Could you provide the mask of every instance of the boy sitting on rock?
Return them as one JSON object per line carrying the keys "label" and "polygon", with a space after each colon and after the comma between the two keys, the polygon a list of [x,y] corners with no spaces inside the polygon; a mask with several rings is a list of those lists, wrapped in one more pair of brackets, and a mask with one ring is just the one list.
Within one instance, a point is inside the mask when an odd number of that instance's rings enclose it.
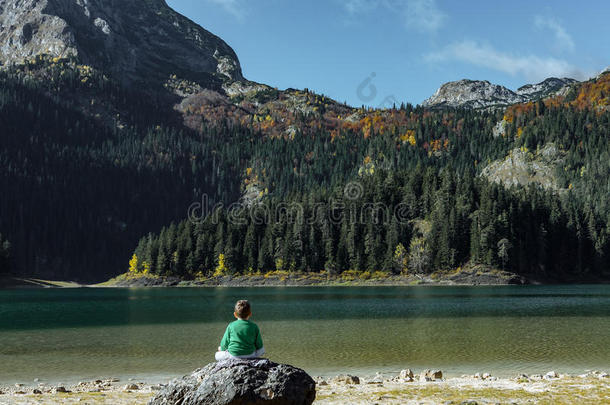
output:
{"label": "boy sitting on rock", "polygon": [[254,323],[248,320],[252,314],[250,303],[246,300],[240,300],[235,304],[234,315],[237,319],[228,325],[215,356],[216,361],[226,360],[233,358],[257,358],[263,355],[265,352],[261,335],[258,326]]}

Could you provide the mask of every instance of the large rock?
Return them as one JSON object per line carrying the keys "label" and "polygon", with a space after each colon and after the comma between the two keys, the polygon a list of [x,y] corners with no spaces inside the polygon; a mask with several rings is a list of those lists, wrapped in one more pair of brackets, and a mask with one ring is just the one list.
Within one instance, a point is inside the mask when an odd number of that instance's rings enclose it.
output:
{"label": "large rock", "polygon": [[316,393],[315,388],[315,381],[304,371],[289,365],[275,363],[266,359],[256,359],[254,360],[230,360],[209,364],[191,374],[172,381],[165,387],[150,401],[149,405],[168,405],[172,404],[181,405],[233,405],[260,404],[283,405],[309,405],[314,401]]}
{"label": "large rock", "polygon": [[562,189],[560,182],[556,174],[558,168],[564,162],[565,152],[561,150],[553,143],[550,142],[543,145],[539,146],[538,150],[531,151],[521,148],[516,148],[510,151],[506,157],[494,161],[490,163],[482,170],[481,175],[493,182],[504,185],[507,188],[520,185],[524,187],[533,184],[548,190],[561,191]]}

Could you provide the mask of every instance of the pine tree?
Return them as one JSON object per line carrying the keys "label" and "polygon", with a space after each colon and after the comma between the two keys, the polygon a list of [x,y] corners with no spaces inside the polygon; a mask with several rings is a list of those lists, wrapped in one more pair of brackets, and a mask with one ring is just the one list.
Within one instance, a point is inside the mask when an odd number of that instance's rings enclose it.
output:
{"label": "pine tree", "polygon": [[271,226],[267,226],[263,237],[260,245],[258,257],[258,270],[263,271],[270,271],[275,268],[273,251],[272,230]]}
{"label": "pine tree", "polygon": [[510,251],[512,247],[512,245],[508,239],[504,238],[502,238],[498,243],[498,256],[501,261],[503,270],[504,268],[505,270],[510,259]]}
{"label": "pine tree", "polygon": [[322,235],[324,247],[324,255],[325,259],[324,266],[325,270],[332,274],[337,274],[339,269],[338,268],[336,258],[336,250],[332,224],[325,218],[322,224]]}
{"label": "pine tree", "polygon": [[394,256],[396,248],[398,244],[399,232],[399,226],[396,218],[392,218],[392,220],[388,227],[386,235],[386,250],[383,267],[384,271],[396,273],[400,273],[402,270],[397,267]]}
{"label": "pine tree", "polygon": [[162,275],[171,274],[170,269],[170,263],[169,252],[164,241],[161,240],[156,261],[156,274]]}
{"label": "pine tree", "polygon": [[258,257],[257,252],[257,241],[255,227],[254,222],[250,222],[247,229],[244,242],[243,256],[246,260],[246,271],[251,272],[255,271],[257,268],[257,261]]}
{"label": "pine tree", "polygon": [[426,242],[424,238],[418,237],[412,239],[410,244],[409,251],[408,267],[418,274],[427,273],[430,268],[430,252]]}
{"label": "pine tree", "polygon": [[377,271],[378,269],[376,242],[376,235],[372,221],[366,224],[366,231],[364,237],[364,252],[366,259],[366,264],[367,270],[372,271]]}

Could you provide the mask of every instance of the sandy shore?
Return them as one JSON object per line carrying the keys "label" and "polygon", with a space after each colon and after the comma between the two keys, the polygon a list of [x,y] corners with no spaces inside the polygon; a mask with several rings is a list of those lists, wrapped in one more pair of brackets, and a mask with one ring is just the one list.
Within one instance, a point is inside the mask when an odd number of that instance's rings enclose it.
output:
{"label": "sandy shore", "polygon": [[[405,372],[397,376],[376,376],[368,378],[359,378],[355,376],[339,376],[331,378],[316,377],[317,385],[317,395],[316,404],[516,404],[542,403],[565,404],[595,404],[610,403],[610,378],[607,373],[595,371],[580,375],[558,375],[552,372],[545,375],[522,375],[511,378],[496,378],[487,374],[444,379],[438,375],[434,378],[427,378],[416,375],[411,378]],[[111,404],[115,405],[146,404],[162,386],[132,381],[120,381],[116,379],[81,382],[75,385],[62,387],[47,385],[42,383],[35,386],[0,386],[0,404]]]}

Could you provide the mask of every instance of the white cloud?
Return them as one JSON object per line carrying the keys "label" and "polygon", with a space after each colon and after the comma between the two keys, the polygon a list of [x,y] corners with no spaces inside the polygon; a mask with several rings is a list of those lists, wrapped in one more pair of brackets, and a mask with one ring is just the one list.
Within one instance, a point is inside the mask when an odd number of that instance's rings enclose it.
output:
{"label": "white cloud", "polygon": [[422,32],[433,32],[438,30],[443,24],[447,17],[445,13],[440,10],[435,0],[339,0],[350,16],[369,12],[380,9],[403,16],[406,27],[412,29]]}
{"label": "white cloud", "polygon": [[438,7],[435,0],[408,0],[406,6],[405,12],[407,26],[423,32],[433,32],[438,30],[443,24],[447,17]]}
{"label": "white cloud", "polygon": [[206,0],[209,2],[220,6],[225,9],[225,11],[231,14],[240,20],[243,20],[245,16],[244,2],[239,0]]}
{"label": "white cloud", "polygon": [[521,56],[499,51],[488,45],[478,43],[474,41],[465,40],[451,44],[438,52],[429,53],[424,57],[426,61],[433,63],[452,61],[460,61],[506,73],[515,76],[519,75],[531,82],[537,82],[549,77],[571,77],[577,79],[583,79],[588,76],[564,60],[548,57],[541,57],[533,55]]}
{"label": "white cloud", "polygon": [[549,17],[537,16],[535,19],[535,26],[539,29],[546,29],[551,31],[555,37],[556,43],[555,45],[558,50],[564,49],[568,51],[572,51],[576,48],[574,42],[572,38],[561,24],[555,18]]}

